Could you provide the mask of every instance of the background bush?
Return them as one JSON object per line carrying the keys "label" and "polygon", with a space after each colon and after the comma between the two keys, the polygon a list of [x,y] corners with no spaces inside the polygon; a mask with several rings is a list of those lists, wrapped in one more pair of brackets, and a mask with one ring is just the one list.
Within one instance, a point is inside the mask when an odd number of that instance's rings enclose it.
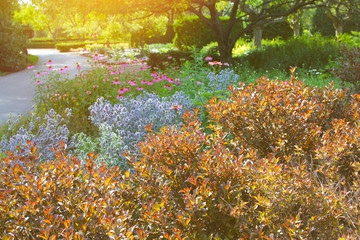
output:
{"label": "background bush", "polygon": [[85,47],[87,43],[85,42],[66,42],[62,43],[56,43],[55,45],[56,49],[57,49],[61,52],[68,52],[72,49],[83,48]]}
{"label": "background bush", "polygon": [[307,69],[314,68],[319,69],[323,69],[328,65],[330,60],[335,60],[340,54],[338,45],[335,40],[323,38],[318,35],[310,37],[308,36],[303,36],[298,38],[294,38],[284,42],[279,43],[275,42],[271,44],[262,47],[249,50],[247,53],[237,58],[240,63],[247,62],[252,67],[256,69],[280,69],[284,70],[289,69],[290,66],[295,66]]}
{"label": "background bush", "polygon": [[1,3],[0,8],[0,50],[0,71],[9,72],[17,71],[23,69],[27,64],[27,37],[24,33],[24,29],[19,25],[14,23],[12,17],[12,11],[14,7],[14,1],[6,0]]}
{"label": "background bush", "polygon": [[265,26],[263,29],[262,35],[263,39],[267,39],[271,40],[277,38],[279,38],[283,40],[286,40],[292,37],[293,37],[293,31],[288,22],[282,21],[283,22],[279,22],[271,23]]}

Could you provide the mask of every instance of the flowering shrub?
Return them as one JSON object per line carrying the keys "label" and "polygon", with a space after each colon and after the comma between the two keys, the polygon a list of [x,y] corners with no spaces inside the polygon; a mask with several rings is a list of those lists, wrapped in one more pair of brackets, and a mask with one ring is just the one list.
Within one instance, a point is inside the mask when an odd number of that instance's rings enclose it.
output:
{"label": "flowering shrub", "polygon": [[[9,119],[6,124],[9,132],[1,137],[0,150],[5,152],[8,151],[17,151],[17,147],[21,145],[26,145],[29,140],[36,144],[38,155],[39,153],[39,159],[44,160],[48,160],[53,158],[54,152],[50,149],[58,145],[59,141],[60,142],[68,143],[69,131],[66,125],[65,119],[64,119],[57,113],[52,109],[44,116],[43,120],[39,117],[32,113],[30,121],[25,127],[25,125],[17,129],[16,127],[18,123],[21,119],[21,116],[19,115]],[[66,109],[65,115],[68,117],[72,114],[69,109]],[[22,152],[26,155],[32,153],[28,152]]]}
{"label": "flowering shrub", "polygon": [[[160,98],[158,95],[145,92],[143,95],[138,95],[135,99],[131,96],[118,99],[120,100],[119,104],[112,105],[109,101],[102,98],[98,99],[96,103],[90,107],[91,114],[90,117],[93,124],[99,127],[104,123],[108,126],[110,131],[116,134],[123,140],[124,146],[123,150],[134,151],[138,142],[142,140],[146,135],[146,126],[153,124],[154,131],[158,131],[163,125],[177,125],[181,120],[181,116],[185,111],[194,108],[189,98],[183,92],[176,92],[173,96]],[[175,106],[182,106],[180,108],[171,109]]]}

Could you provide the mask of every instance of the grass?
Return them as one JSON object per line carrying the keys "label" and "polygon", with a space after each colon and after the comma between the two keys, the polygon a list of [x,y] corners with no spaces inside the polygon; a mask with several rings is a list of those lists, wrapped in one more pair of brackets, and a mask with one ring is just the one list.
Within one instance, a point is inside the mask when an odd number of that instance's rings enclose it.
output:
{"label": "grass", "polygon": [[38,56],[32,55],[29,54],[28,57],[28,61],[29,65],[34,65],[38,62],[39,58]]}
{"label": "grass", "polygon": [[[28,58],[28,65],[35,65],[38,61],[39,58],[37,57],[39,56],[31,55],[29,53]],[[0,76],[6,76],[12,72],[4,72],[0,71]]]}

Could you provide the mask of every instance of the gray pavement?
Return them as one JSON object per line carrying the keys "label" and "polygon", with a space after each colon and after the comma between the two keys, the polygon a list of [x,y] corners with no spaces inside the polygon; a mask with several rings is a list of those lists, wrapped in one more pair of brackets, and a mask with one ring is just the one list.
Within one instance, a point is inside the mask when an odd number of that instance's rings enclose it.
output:
{"label": "gray pavement", "polygon": [[55,49],[28,49],[29,54],[35,55],[39,57],[39,60],[34,69],[19,71],[21,72],[12,73],[6,76],[0,76],[0,122],[6,120],[12,114],[20,114],[32,111],[35,84],[34,83],[31,72],[37,73],[39,71],[46,69],[44,65],[46,63],[50,60],[53,62],[52,67],[56,70],[68,65],[70,77],[79,71],[76,68],[76,64],[79,63],[82,70],[87,69],[91,66],[87,63],[88,58],[74,53],[61,53]]}

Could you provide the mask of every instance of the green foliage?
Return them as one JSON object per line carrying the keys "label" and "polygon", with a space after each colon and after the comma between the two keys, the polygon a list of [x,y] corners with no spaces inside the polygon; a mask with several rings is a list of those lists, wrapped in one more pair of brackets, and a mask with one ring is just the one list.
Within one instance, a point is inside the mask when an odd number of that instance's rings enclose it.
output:
{"label": "green foliage", "polygon": [[273,42],[273,44],[265,45],[261,48],[252,49],[245,54],[235,59],[241,63],[246,62],[252,67],[256,69],[279,69],[286,70],[291,66],[295,66],[307,69],[313,68],[324,69],[326,65],[328,65],[330,60],[335,60],[335,58],[339,56],[339,49],[335,40],[323,38],[318,35],[312,36],[314,37],[303,36],[299,38],[294,38],[282,43]]}
{"label": "green foliage", "polygon": [[201,51],[200,51],[203,56],[219,57],[218,44],[217,42],[212,42],[208,44],[201,49]]}
{"label": "green foliage", "polygon": [[216,41],[215,35],[207,25],[201,20],[196,16],[189,16],[191,17],[186,17],[178,21],[174,25],[174,29],[175,33],[174,44],[179,48],[185,48],[193,46],[198,47],[196,48],[201,48],[211,42]]}
{"label": "green foliage", "polygon": [[[217,41],[216,37],[213,32],[205,22],[196,16],[190,16],[182,19],[178,21],[174,24],[174,29],[175,33],[174,44],[179,48],[188,49],[191,47],[201,48],[212,42]],[[229,18],[227,17],[221,17],[220,20],[225,27]],[[242,29],[242,24],[236,24],[235,28],[235,32],[240,29]]]}
{"label": "green foliage", "polygon": [[318,32],[323,36],[335,36],[335,29],[330,18],[326,15],[325,11],[323,8],[319,7],[320,8],[317,8],[312,19],[312,27],[311,31],[313,34]]}
{"label": "green foliage", "polygon": [[23,30],[21,26],[13,22],[12,11],[14,7],[15,1],[4,0],[1,5],[5,5],[0,8],[0,36],[1,34],[0,43],[0,71],[10,72],[17,71],[22,69],[26,66],[27,62],[27,39],[25,34],[24,36]]}
{"label": "green foliage", "polygon": [[277,22],[271,23],[265,26],[263,30],[262,35],[263,39],[272,39],[279,38],[283,40],[286,40],[292,37],[293,35],[293,31],[288,22],[283,21],[281,22]]}
{"label": "green foliage", "polygon": [[57,49],[61,52],[68,52],[72,49],[83,48],[85,47],[87,43],[85,42],[65,42],[61,43],[56,43],[55,45],[56,49]]}

